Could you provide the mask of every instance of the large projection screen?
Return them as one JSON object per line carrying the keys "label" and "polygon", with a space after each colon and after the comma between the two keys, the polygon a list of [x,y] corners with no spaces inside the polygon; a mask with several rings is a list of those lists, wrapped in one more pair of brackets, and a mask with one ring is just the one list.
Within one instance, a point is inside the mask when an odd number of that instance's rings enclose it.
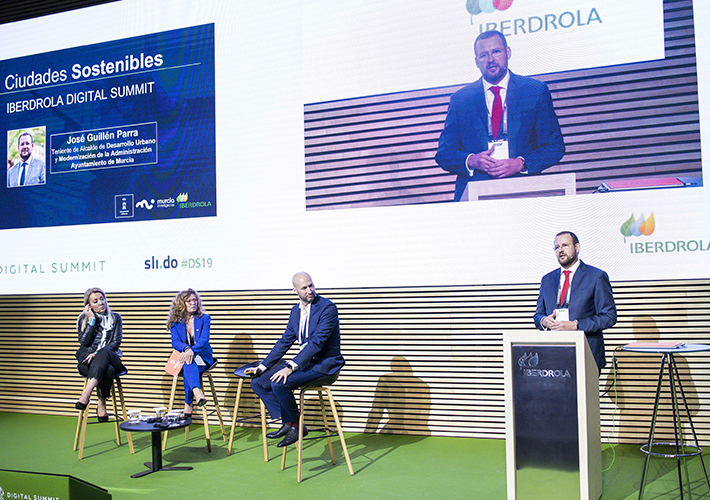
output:
{"label": "large projection screen", "polygon": [[[3,294],[80,292],[93,285],[117,292],[177,290],[188,286],[209,291],[285,288],[295,270],[309,270],[318,287],[355,287],[532,283],[556,265],[551,243],[558,230],[572,230],[581,238],[581,259],[608,272],[613,281],[706,278],[710,275],[710,219],[707,187],[710,56],[710,5],[696,0],[688,10],[694,27],[694,54],[697,71],[697,142],[703,158],[694,184],[676,187],[613,190],[603,193],[518,198],[459,203],[444,202],[313,211],[307,209],[304,106],[421,91],[474,82],[480,75],[473,62],[473,41],[482,29],[502,29],[513,52],[509,68],[520,75],[567,74],[665,59],[663,0],[570,2],[559,0],[408,2],[402,0],[271,2],[123,1],[0,26],[2,129],[8,156],[6,182],[0,182],[0,288]],[[32,133],[32,157],[41,160],[43,172],[19,187],[16,180],[24,133]]]}

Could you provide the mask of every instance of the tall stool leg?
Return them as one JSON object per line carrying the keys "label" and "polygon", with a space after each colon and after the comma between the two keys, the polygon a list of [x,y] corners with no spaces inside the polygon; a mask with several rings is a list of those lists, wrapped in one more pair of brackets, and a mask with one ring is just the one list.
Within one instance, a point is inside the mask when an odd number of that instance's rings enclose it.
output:
{"label": "tall stool leg", "polygon": [[298,442],[297,446],[298,454],[298,463],[297,482],[300,483],[302,479],[302,466],[303,444],[303,431],[305,424],[305,408],[304,406],[306,389],[302,389],[300,393],[300,414],[299,421]]}
{"label": "tall stool leg", "polygon": [[212,376],[210,372],[207,372],[208,380],[209,382],[213,400],[217,414],[223,439],[226,443],[227,439],[225,429],[221,412],[218,402],[216,391]]}
{"label": "tall stool leg", "polygon": [[[336,406],[332,393],[328,387],[322,386],[311,386],[302,388],[299,399],[301,412],[299,422],[299,439],[297,443],[298,449],[298,466],[297,480],[300,484],[302,477],[303,432],[305,421],[305,393],[308,391],[318,391],[319,395],[319,399],[324,426],[325,436],[317,436],[320,437],[326,437],[328,440],[332,463],[335,464],[335,460],[330,435],[331,434],[329,426],[323,398],[322,391],[325,391],[327,396],[336,426],[338,434],[350,475],[354,475],[354,473],[345,441]],[[281,470],[285,469],[286,454],[288,446],[283,448]]]}
{"label": "tall stool leg", "polygon": [[[257,415],[247,415],[240,419],[239,416],[239,409],[244,387],[244,381],[249,379],[250,377],[244,373],[244,369],[256,366],[258,362],[244,365],[234,370],[234,374],[239,379],[232,424],[231,427],[228,450],[228,454],[231,454],[235,429],[237,421],[247,421],[251,422]],[[260,407],[260,411],[263,449],[265,462],[269,461],[267,440],[266,436],[267,432],[267,427],[266,412],[264,404],[258,397]]]}
{"label": "tall stool leg", "polygon": [[[172,385],[170,398],[169,403],[168,411],[172,411],[174,400],[176,389],[178,377],[177,375],[174,375]],[[163,440],[162,449],[165,450],[167,443],[168,437],[168,433],[167,429],[164,433]]]}
{"label": "tall stool leg", "polygon": [[328,423],[324,402],[322,393],[323,391],[319,389],[318,392],[319,401],[321,409],[322,417],[327,438],[331,459],[332,464],[335,465],[335,461],[332,443],[330,436],[330,429]]}
{"label": "tall stool leg", "polygon": [[[78,447],[83,417],[83,411],[80,411],[77,422],[77,426],[75,436],[73,451],[77,451]],[[89,379],[85,379],[85,382],[82,391],[85,389]]]}
{"label": "tall stool leg", "polygon": [[78,458],[80,461],[83,457],[83,452],[85,440],[87,422],[88,418],[89,408],[90,408],[87,404],[87,408],[81,412],[82,414],[82,423],[81,427],[80,436],[79,453]]}
{"label": "tall stool leg", "polygon": [[208,417],[207,413],[206,406],[201,407],[203,419],[205,433],[205,437],[207,442],[207,451],[211,453],[211,439],[209,430]]}
{"label": "tall stool leg", "polygon": [[[218,416],[222,434],[224,441],[227,441],[220,409],[219,409],[216,395],[216,391],[212,379],[211,374],[208,369],[200,375],[200,385],[204,394],[204,385],[202,382],[202,375],[206,373],[209,381],[212,392],[212,396]],[[201,408],[202,412],[202,416],[205,433],[205,437],[207,442],[207,448],[208,452],[211,452],[211,438],[209,429],[208,416],[206,405]],[[185,440],[189,440],[189,425],[185,429]]]}
{"label": "tall stool leg", "polygon": [[339,418],[338,415],[337,410],[332,394],[331,390],[327,387],[325,387],[326,392],[330,403],[331,409],[341,443],[348,468],[350,475],[354,475],[354,473],[348,452]]}
{"label": "tall stool leg", "polygon": [[[124,422],[128,421],[128,418],[126,409],[124,396],[122,388],[122,384],[120,378],[116,378],[114,381],[118,390],[119,399],[122,411],[123,419]],[[129,445],[130,453],[133,454],[135,453],[132,438],[131,432],[126,432]]]}
{"label": "tall stool leg", "polygon": [[111,391],[112,407],[114,415],[115,430],[117,446],[121,446],[120,429],[119,430],[118,416],[117,418],[118,413],[116,397],[115,382],[115,378],[112,384]]}
{"label": "tall stool leg", "polygon": [[238,413],[242,391],[244,379],[239,377],[237,392],[235,402],[235,408],[233,414],[229,441],[228,446],[228,456],[231,455],[232,448],[236,424],[238,417]]}
{"label": "tall stool leg", "polygon": [[261,419],[262,425],[262,440],[263,444],[264,458],[265,462],[269,462],[268,451],[267,438],[266,436],[267,432],[266,413],[265,406],[262,400],[259,397]]}

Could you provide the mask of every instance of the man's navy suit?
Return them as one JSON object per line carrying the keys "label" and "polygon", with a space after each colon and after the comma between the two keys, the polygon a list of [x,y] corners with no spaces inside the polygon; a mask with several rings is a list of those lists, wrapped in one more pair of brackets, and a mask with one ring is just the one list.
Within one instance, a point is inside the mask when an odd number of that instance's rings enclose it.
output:
{"label": "man's navy suit", "polygon": [[[617,313],[610,283],[607,273],[595,267],[586,265],[580,260],[579,267],[573,276],[570,288],[569,315],[569,321],[577,320],[579,329],[584,332],[600,371],[606,365],[604,347],[603,330],[612,326],[616,323]],[[559,268],[543,276],[541,283],[534,320],[537,328],[543,330],[542,320],[545,316],[549,316],[558,306],[557,302],[560,283],[561,268]]]}
{"label": "man's navy suit", "polygon": [[[524,157],[525,167],[530,174],[535,174],[559,162],[565,151],[564,141],[548,87],[545,83],[511,73],[506,98],[509,150],[509,158]],[[459,201],[469,181],[493,179],[487,174],[476,169],[471,177],[466,167],[466,159],[469,154],[476,154],[488,150],[488,129],[489,121],[482,78],[456,92],[451,97],[447,115],[435,159],[438,165],[447,171],[457,174],[454,201]]]}
{"label": "man's navy suit", "polygon": [[271,382],[270,376],[286,366],[286,362],[282,359],[292,345],[298,341],[301,310],[298,303],[292,308],[287,326],[284,333],[261,364],[265,366],[265,371],[259,376],[253,379],[251,385],[254,392],[261,398],[268,410],[271,418],[282,418],[283,422],[298,422],[298,410],[292,390],[303,386],[314,380],[330,375],[335,376],[345,364],[340,349],[340,340],[339,323],[337,307],[329,299],[316,295],[310,307],[307,339],[302,339],[300,352],[291,360],[299,366],[288,378],[286,382]]}

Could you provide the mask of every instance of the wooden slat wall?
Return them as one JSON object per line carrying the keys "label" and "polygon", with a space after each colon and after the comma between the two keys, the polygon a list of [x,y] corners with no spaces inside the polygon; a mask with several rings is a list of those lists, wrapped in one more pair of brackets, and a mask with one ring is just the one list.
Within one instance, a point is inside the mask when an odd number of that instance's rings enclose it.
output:
{"label": "wooden slat wall", "polygon": [[[334,388],[347,430],[471,437],[504,438],[502,333],[509,329],[531,328],[538,284],[320,290],[339,306],[343,354],[348,362]],[[72,405],[79,395],[83,381],[76,371],[73,354],[78,345],[74,325],[83,298],[77,295],[35,295],[27,296],[0,296],[0,411],[46,414],[77,415]],[[618,324],[606,333],[607,355],[628,342],[646,340],[709,342],[710,323],[710,280],[619,282],[613,284],[619,315]],[[206,309],[212,317],[212,345],[220,362],[214,372],[219,399],[231,420],[237,381],[232,370],[246,362],[263,358],[284,329],[295,295],[285,291],[215,291],[202,293]],[[171,379],[162,369],[171,349],[164,322],[173,293],[109,293],[109,304],[124,317],[124,361],[130,372],[124,379],[127,407],[148,410],[168,402]],[[640,442],[646,438],[660,360],[659,356],[618,354],[620,374],[615,387],[602,397],[602,435],[614,442]],[[679,364],[701,442],[710,445],[710,352],[679,357]],[[600,379],[600,391],[605,391],[614,377],[607,366]],[[665,439],[671,439],[665,419],[659,426]],[[255,408],[256,399],[249,390],[246,407]],[[664,397],[664,414],[669,407]]]}
{"label": "wooden slat wall", "polygon": [[[664,0],[665,60],[534,76],[549,84],[565,140],[567,151],[562,161],[544,173],[577,172],[577,194],[590,193],[597,189],[603,181],[636,177],[702,176],[692,0]],[[450,95],[463,85],[305,105],[306,202],[308,210],[452,201],[455,177],[439,168],[434,161],[439,135],[443,127]]]}

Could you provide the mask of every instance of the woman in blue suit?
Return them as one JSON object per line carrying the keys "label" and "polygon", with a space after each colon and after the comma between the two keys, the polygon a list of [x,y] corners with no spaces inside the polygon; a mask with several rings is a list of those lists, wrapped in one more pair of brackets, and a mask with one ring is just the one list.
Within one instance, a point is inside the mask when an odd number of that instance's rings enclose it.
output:
{"label": "woman in blue suit", "polygon": [[185,397],[185,414],[192,415],[193,400],[199,408],[204,406],[207,402],[200,386],[200,374],[213,363],[212,349],[209,343],[211,319],[209,315],[205,314],[199,294],[194,289],[187,289],[177,294],[172,303],[167,322],[167,326],[171,334],[172,347],[181,353],[180,361],[184,363],[182,368]]}

